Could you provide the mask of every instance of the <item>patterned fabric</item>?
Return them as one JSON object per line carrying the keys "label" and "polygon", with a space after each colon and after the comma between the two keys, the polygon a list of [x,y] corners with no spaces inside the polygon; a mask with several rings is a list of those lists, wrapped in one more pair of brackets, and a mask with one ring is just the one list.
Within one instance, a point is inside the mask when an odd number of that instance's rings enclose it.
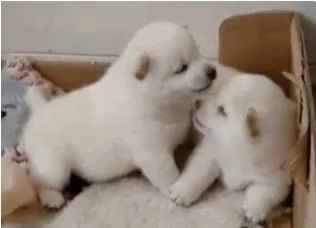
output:
{"label": "patterned fabric", "polygon": [[19,145],[19,141],[22,130],[30,114],[30,109],[24,99],[25,93],[30,86],[40,86],[52,97],[63,94],[63,90],[41,76],[40,73],[33,68],[31,63],[27,58],[23,57],[13,56],[7,60],[5,65],[2,70],[1,84],[2,88],[1,95],[2,96],[1,103],[1,156],[8,158],[21,166],[27,170],[28,166],[28,161],[26,156]]}

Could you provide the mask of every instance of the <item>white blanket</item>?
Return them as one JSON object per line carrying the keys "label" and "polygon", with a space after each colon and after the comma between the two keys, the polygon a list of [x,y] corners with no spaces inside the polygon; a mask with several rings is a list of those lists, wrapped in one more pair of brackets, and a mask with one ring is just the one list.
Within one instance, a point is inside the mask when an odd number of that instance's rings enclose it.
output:
{"label": "white blanket", "polygon": [[161,194],[145,180],[137,178],[128,178],[108,184],[98,184],[91,187],[74,199],[50,225],[45,226],[45,228],[83,228],[87,227],[104,228],[182,228],[203,228],[207,227],[218,228],[238,228],[242,223],[241,204],[243,193],[226,193],[218,188],[212,190],[208,193],[196,204],[188,208],[183,208],[175,206],[171,201]]}
{"label": "white blanket", "polygon": [[69,203],[69,205],[61,211],[55,217],[50,213],[43,213],[43,210],[36,208],[31,211],[27,210],[9,220],[2,226],[5,228],[237,228],[241,227],[243,219],[241,208],[241,204],[244,194],[239,192],[229,193],[219,187],[213,188],[207,193],[203,197],[198,203],[187,208],[178,207],[145,180],[140,178],[126,178],[110,183],[100,184],[96,184],[88,188]]}

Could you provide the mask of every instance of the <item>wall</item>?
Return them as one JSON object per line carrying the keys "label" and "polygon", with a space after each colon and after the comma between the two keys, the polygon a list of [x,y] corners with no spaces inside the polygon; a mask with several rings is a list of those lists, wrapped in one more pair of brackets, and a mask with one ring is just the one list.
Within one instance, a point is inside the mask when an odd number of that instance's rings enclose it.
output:
{"label": "wall", "polygon": [[281,10],[294,10],[300,12],[304,15],[304,20],[310,65],[316,70],[316,3],[312,2],[2,2],[2,53],[15,52],[45,53],[118,56],[136,29],[153,20],[169,20],[188,25],[195,37],[204,55],[216,59],[218,43],[217,36],[218,26],[223,19],[232,15],[270,9]]}

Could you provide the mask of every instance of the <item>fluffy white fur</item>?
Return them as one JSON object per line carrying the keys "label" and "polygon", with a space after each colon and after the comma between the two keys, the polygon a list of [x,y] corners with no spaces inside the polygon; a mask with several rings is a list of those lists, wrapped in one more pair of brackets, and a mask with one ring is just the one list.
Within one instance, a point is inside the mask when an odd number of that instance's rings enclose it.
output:
{"label": "fluffy white fur", "polygon": [[[183,141],[190,123],[190,111],[195,100],[209,87],[216,88],[217,80],[214,80],[216,73],[214,67],[201,58],[196,44],[187,29],[175,24],[166,22],[154,22],[139,30],[127,47],[123,54],[99,81],[93,84],[52,100],[42,105],[34,104],[35,110],[25,128],[23,139],[23,146],[28,155],[30,162],[31,175],[39,188],[39,198],[46,207],[58,208],[64,204],[64,199],[61,191],[67,182],[72,171],[91,182],[106,181],[126,174],[136,169],[140,168],[153,185],[161,190],[165,190],[178,179],[179,173],[173,158],[173,151],[176,146]],[[42,103],[43,99],[38,98],[34,101]]]}
{"label": "fluffy white fur", "polygon": [[245,198],[243,204],[243,209],[248,219],[255,223],[264,220],[273,207],[279,204],[287,195],[291,181],[286,172],[280,168],[288,153],[296,141],[296,116],[295,105],[284,94],[278,86],[265,76],[245,74],[240,74],[232,78],[218,95],[205,100],[195,114],[193,119],[196,127],[204,136],[178,181],[170,188],[168,194],[178,205],[188,205],[197,200],[203,191],[219,177],[230,190],[246,189]]}

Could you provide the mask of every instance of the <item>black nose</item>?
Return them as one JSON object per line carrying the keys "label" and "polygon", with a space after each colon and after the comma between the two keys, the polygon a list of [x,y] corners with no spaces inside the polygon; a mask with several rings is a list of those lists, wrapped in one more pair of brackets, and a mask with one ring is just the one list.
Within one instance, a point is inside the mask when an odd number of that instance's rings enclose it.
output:
{"label": "black nose", "polygon": [[211,80],[214,80],[215,79],[217,74],[216,70],[213,66],[209,65],[207,65],[206,69],[206,73],[207,77]]}
{"label": "black nose", "polygon": [[1,111],[1,118],[5,117],[6,116],[6,112],[5,111]]}
{"label": "black nose", "polygon": [[201,100],[197,100],[195,103],[195,109],[198,110],[202,105],[202,101]]}

